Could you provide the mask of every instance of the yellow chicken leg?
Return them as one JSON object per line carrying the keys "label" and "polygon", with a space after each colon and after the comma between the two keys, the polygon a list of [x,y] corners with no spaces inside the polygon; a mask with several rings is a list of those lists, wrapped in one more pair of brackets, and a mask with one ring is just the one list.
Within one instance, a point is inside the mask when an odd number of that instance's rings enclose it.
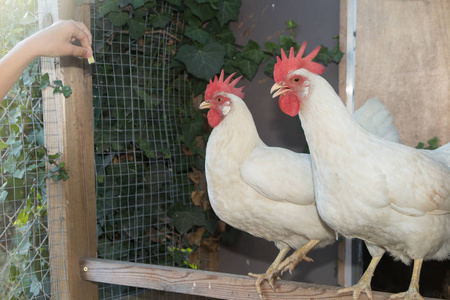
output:
{"label": "yellow chicken leg", "polygon": [[309,242],[304,245],[304,246],[297,250],[290,256],[280,264],[279,269],[282,275],[285,271],[289,270],[291,274],[293,270],[298,264],[298,263],[304,260],[308,262],[314,261],[310,258],[306,256],[312,248],[313,248],[321,241],[319,240],[310,240]]}
{"label": "yellow chicken leg", "polygon": [[371,261],[368,267],[361,278],[356,285],[347,288],[341,289],[337,292],[337,296],[348,292],[353,292],[353,298],[354,300],[358,299],[360,295],[362,292],[366,293],[367,297],[372,300],[371,280],[373,276],[375,269],[382,257],[382,255],[378,255],[380,256],[374,256]]}
{"label": "yellow chicken leg", "polygon": [[395,294],[390,296],[390,299],[418,299],[423,300],[423,298],[420,294],[419,291],[419,282],[421,269],[423,261],[423,259],[416,259],[418,260],[414,260],[414,265],[413,272],[410,284],[408,291],[401,293]]}
{"label": "yellow chicken leg", "polygon": [[274,285],[274,281],[276,276],[278,272],[278,266],[279,266],[281,262],[290,250],[290,249],[291,248],[287,247],[286,248],[282,248],[277,256],[271,265],[264,274],[260,274],[248,273],[248,276],[252,277],[257,279],[255,285],[256,285],[256,289],[261,299],[263,299],[261,287],[262,281],[267,280],[272,289],[275,291]]}

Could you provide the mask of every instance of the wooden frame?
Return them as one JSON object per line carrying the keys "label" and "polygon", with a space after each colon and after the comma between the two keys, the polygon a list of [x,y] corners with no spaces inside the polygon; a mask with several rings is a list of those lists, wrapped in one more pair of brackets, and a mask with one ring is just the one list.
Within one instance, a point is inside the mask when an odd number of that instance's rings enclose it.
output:
{"label": "wooden frame", "polygon": [[[240,275],[163,266],[98,259],[87,258],[80,260],[80,275],[83,280],[105,283],[138,287],[163,291],[223,299],[238,300],[250,299],[261,300],[255,289],[255,279],[247,276]],[[336,299],[349,300],[353,298],[351,294],[336,297],[336,293],[340,287],[320,285],[281,280],[276,282],[277,292],[273,291],[266,282],[261,285],[265,300],[278,299]],[[389,299],[390,294],[373,291],[373,300]]]}
{"label": "wooden frame", "polygon": [[[56,119],[46,127],[48,149],[63,152],[63,160],[70,169],[70,178],[67,182],[49,184],[48,189],[50,201],[53,195],[62,194],[61,206],[57,203],[49,201],[49,216],[56,216],[61,212],[61,222],[51,224],[50,230],[56,232],[50,236],[52,247],[51,264],[59,267],[52,270],[52,280],[55,284],[52,288],[58,291],[67,290],[67,297],[59,294],[57,299],[96,299],[98,294],[97,282],[131,286],[225,299],[259,299],[254,286],[255,280],[246,276],[151,265],[95,259],[97,245],[95,203],[95,182],[93,148],[92,81],[86,59],[62,58],[60,66],[57,60],[52,61],[54,66],[49,72],[72,88],[73,94],[67,99],[62,98],[55,101],[58,106],[51,108],[57,111]],[[325,286],[285,281],[279,281],[278,285],[279,289],[275,294],[265,282],[262,287],[265,299],[322,298],[335,298],[338,287]],[[40,12],[50,15],[53,20],[62,19],[76,19],[90,26],[89,6],[75,7],[72,0],[65,0],[59,3],[55,0],[41,0],[49,7],[58,7],[64,9]],[[376,65],[375,56],[357,56],[356,107],[360,106],[365,94],[361,92],[366,86],[362,80],[370,80],[362,76],[358,68],[370,63]],[[448,1],[439,0],[427,4],[434,7],[426,11],[444,11],[434,24],[446,24],[450,18],[443,17],[449,12]],[[341,49],[345,49],[346,25],[346,1],[341,0]],[[340,98],[345,98],[345,55],[340,68]],[[410,121],[396,121],[396,126],[401,129],[401,133],[411,130]],[[440,116],[445,116],[441,112],[446,110],[446,115],[450,114],[448,102],[442,102],[448,105],[436,105]],[[371,43],[369,38],[357,42],[357,53],[363,53],[365,43]],[[374,299],[387,299],[390,294],[373,292]],[[440,136],[441,142],[449,142],[450,134],[448,130]],[[56,130],[63,133],[59,135],[61,143],[51,138]],[[395,120],[399,109],[393,109],[393,101],[387,106],[393,111]],[[387,5],[396,1],[379,0],[375,2]],[[369,0],[361,0],[358,5],[371,5]],[[342,248],[339,255],[340,267],[343,261]],[[342,269],[337,273],[342,284]],[[338,299],[352,299],[349,294]],[[358,32],[365,30],[364,26],[358,26]],[[443,101],[450,101],[448,93]],[[444,124],[449,128],[448,120],[443,120]],[[378,86],[387,87],[378,80]],[[433,129],[426,133],[429,138],[434,134],[429,134]],[[63,275],[67,282],[61,283]],[[448,49],[448,45],[442,45],[443,49]],[[448,86],[448,79],[442,83]],[[425,86],[431,82],[424,80]],[[361,13],[371,11],[362,9]]]}
{"label": "wooden frame", "polygon": [[[44,91],[44,105],[46,109],[46,118],[45,133],[47,145],[50,153],[58,152],[62,153],[62,160],[70,170],[69,179],[65,182],[48,181],[48,195],[49,235],[52,297],[56,299],[97,299],[98,295],[97,283],[85,281],[80,278],[78,270],[78,262],[81,257],[96,257],[97,248],[94,157],[92,86],[92,76],[86,59],[69,57],[51,59],[43,57],[43,73],[48,72],[51,76],[50,80],[62,80],[64,85],[70,85],[73,92],[67,99],[60,95],[53,95],[51,87]],[[90,5],[76,7],[73,0],[41,0],[39,4],[39,13],[42,26],[49,25],[57,20],[73,19],[79,21],[83,21],[89,28],[90,24]]]}

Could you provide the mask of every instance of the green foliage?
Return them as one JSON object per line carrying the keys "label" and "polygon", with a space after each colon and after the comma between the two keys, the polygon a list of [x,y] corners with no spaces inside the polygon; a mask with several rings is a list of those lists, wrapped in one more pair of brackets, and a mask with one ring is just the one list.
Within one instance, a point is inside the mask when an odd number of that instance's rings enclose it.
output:
{"label": "green foliage", "polygon": [[[0,156],[2,160],[0,167],[0,214],[14,216],[10,218],[2,218],[0,226],[6,229],[6,235],[12,236],[12,243],[7,240],[3,246],[6,252],[0,251],[0,255],[8,256],[10,252],[15,254],[9,258],[9,280],[2,283],[3,296],[18,299],[27,299],[31,297],[39,297],[50,292],[48,256],[48,240],[43,232],[47,232],[47,209],[46,186],[47,180],[64,181],[69,178],[68,171],[64,163],[60,161],[60,153],[50,154],[45,147],[43,126],[42,95],[41,90],[50,86],[48,74],[38,75],[38,62],[34,61],[27,69],[7,96],[2,102],[0,108]],[[54,82],[54,93],[63,93],[70,96],[71,90],[69,86],[63,86],[61,82]]]}
{"label": "green foliage", "polygon": [[436,137],[433,138],[427,141],[428,145],[426,148],[425,145],[423,142],[419,142],[417,146],[416,147],[417,149],[421,149],[434,150],[438,148],[439,148],[439,139]]}

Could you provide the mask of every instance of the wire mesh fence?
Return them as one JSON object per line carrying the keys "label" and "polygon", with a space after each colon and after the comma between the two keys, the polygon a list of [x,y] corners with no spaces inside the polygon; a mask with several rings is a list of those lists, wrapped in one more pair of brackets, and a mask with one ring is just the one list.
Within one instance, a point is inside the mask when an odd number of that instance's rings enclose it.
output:
{"label": "wire mesh fence", "polygon": [[[96,62],[93,66],[93,79],[97,212],[98,256],[109,259],[165,265],[190,265],[197,268],[200,263],[193,264],[185,260],[187,248],[183,248],[167,212],[176,203],[192,204],[191,198],[192,184],[188,176],[192,173],[192,163],[180,139],[180,124],[185,117],[193,114],[190,88],[184,74],[173,68],[173,52],[180,39],[178,26],[184,22],[166,1],[156,1],[150,9],[171,21],[161,28],[154,28],[148,13],[142,15],[144,33],[137,39],[133,27],[114,26],[109,18],[104,16],[104,2],[98,2],[91,8],[91,24]],[[100,285],[99,299],[136,299],[137,295],[142,299],[192,299],[185,295],[139,290],[131,287],[107,285]]]}
{"label": "wire mesh fence", "polygon": [[[59,164],[60,158],[58,131],[49,134],[47,127],[57,120],[53,108],[56,97],[47,97],[44,102],[42,95],[42,82],[48,82],[48,74],[44,75],[41,71],[41,59],[31,63],[14,86],[0,104],[0,274],[0,299],[50,299],[52,294],[55,298],[67,292],[66,280],[64,276],[52,277],[60,269],[64,275],[65,264],[53,266],[50,262],[55,252],[49,238],[49,229],[54,223],[55,234],[61,233],[63,226],[61,219],[61,200],[58,181],[62,178],[56,168]],[[20,41],[39,29],[37,1],[0,1],[0,36],[2,57]],[[55,141],[51,149],[47,147],[46,141],[50,138]],[[50,200],[47,191],[50,186],[55,192]],[[48,201],[54,203],[51,214],[48,210]],[[57,247],[63,245],[65,241],[59,240]],[[63,262],[65,257],[60,257]]]}
{"label": "wire mesh fence", "polygon": [[[173,52],[181,39],[179,33],[183,21],[167,2],[159,1],[150,8],[171,21],[164,26],[154,27],[148,14],[143,16],[145,31],[140,39],[133,38],[132,29],[113,25],[100,11],[104,1],[91,4],[91,23],[96,63],[92,66],[93,90],[97,215],[98,257],[133,262],[211,269],[206,255],[186,242],[186,233],[181,234],[175,228],[169,211],[176,205],[192,206],[193,178],[193,155],[183,144],[181,125],[187,116],[193,115],[192,94],[185,74],[174,69]],[[66,259],[61,249],[65,247],[61,182],[71,176],[59,159],[63,156],[58,118],[59,101],[65,101],[59,95],[43,90],[44,85],[51,90],[53,74],[46,73],[56,61],[43,57],[29,65],[17,83],[0,104],[0,294],[2,299],[52,299],[68,298]],[[0,0],[0,22],[1,56],[5,55],[13,46],[39,29],[38,3],[34,0]],[[143,290],[125,286],[99,285],[99,299],[192,299],[192,296]],[[194,241],[203,235],[203,229],[191,235]]]}

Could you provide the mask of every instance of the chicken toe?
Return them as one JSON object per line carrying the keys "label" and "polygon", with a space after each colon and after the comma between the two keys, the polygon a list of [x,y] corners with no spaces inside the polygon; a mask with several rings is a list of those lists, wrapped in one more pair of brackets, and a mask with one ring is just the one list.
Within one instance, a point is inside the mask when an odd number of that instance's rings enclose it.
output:
{"label": "chicken toe", "polygon": [[421,269],[423,261],[423,259],[418,259],[414,261],[414,265],[413,272],[409,288],[406,292],[399,293],[397,294],[391,295],[390,300],[396,299],[415,300],[423,300],[423,297],[420,295],[419,290],[419,282]]}
{"label": "chicken toe", "polygon": [[280,264],[279,269],[281,273],[282,274],[288,270],[291,274],[293,270],[302,260],[309,262],[310,262],[314,261],[310,258],[306,256],[312,248],[316,246],[320,241],[321,240],[310,240],[309,242],[304,245],[304,246],[297,250]]}
{"label": "chicken toe", "polygon": [[344,294],[348,292],[353,292],[353,299],[357,300],[362,292],[366,293],[367,297],[372,300],[371,280],[373,276],[375,269],[382,257],[382,255],[379,256],[374,256],[365,272],[357,284],[351,287],[340,289],[337,293],[338,296]]}
{"label": "chicken toe", "polygon": [[272,264],[271,265],[267,270],[266,272],[262,274],[248,273],[248,276],[252,277],[257,279],[255,283],[256,288],[257,292],[261,299],[263,299],[261,285],[264,280],[267,280],[272,289],[275,291],[274,281],[279,278],[278,275],[279,273],[278,268],[281,262],[290,250],[290,249],[291,248],[287,247],[286,248],[282,248]]}

